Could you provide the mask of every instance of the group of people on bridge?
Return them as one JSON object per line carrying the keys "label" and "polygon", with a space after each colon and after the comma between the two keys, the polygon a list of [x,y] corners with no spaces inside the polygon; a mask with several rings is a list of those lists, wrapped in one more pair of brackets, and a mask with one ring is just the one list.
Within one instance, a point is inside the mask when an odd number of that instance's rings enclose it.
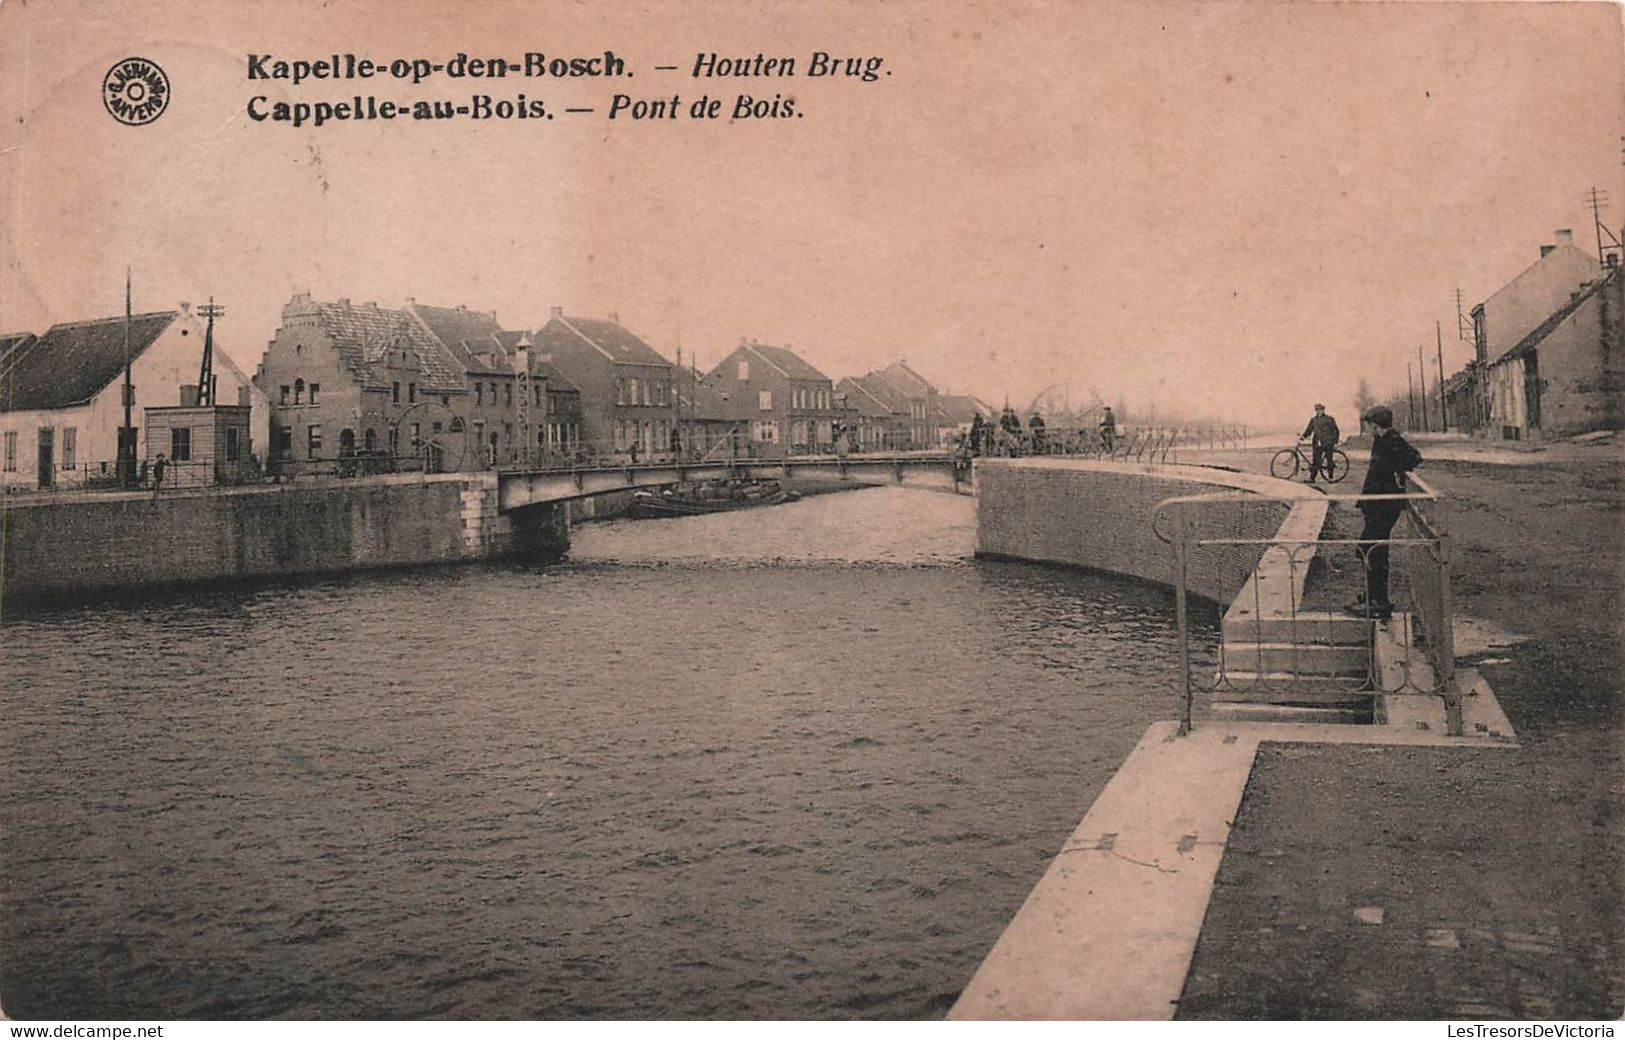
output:
{"label": "group of people on bridge", "polygon": [[1006,404],[996,422],[984,420],[979,411],[975,414],[969,429],[958,441],[958,453],[973,457],[1017,457],[1028,455],[1065,454],[1099,451],[1109,454],[1116,449],[1117,423],[1111,407],[1107,407],[1093,436],[1084,430],[1073,428],[1051,431],[1042,416],[1035,411],[1024,428],[1019,416],[1011,406]]}

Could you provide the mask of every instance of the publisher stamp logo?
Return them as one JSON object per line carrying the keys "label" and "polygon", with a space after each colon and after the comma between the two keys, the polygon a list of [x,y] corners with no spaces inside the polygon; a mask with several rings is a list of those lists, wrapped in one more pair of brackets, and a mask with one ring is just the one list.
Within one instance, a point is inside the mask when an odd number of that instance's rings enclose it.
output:
{"label": "publisher stamp logo", "polygon": [[106,74],[102,88],[102,96],[108,112],[121,123],[134,126],[152,123],[166,110],[170,96],[170,84],[164,71],[153,61],[139,57],[130,57],[115,63]]}

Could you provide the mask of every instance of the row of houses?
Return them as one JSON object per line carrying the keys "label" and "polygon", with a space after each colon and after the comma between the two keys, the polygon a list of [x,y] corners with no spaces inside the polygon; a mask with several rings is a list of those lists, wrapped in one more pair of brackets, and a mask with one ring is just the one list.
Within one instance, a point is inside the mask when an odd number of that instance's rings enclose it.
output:
{"label": "row of houses", "polygon": [[1537,260],[1471,311],[1474,359],[1444,382],[1442,394],[1447,427],[1494,439],[1531,440],[1621,428],[1620,393],[1625,386],[1625,342],[1621,319],[1625,312],[1625,282],[1617,252],[1608,251],[1602,261],[1575,245],[1571,230],[1556,230],[1553,243],[1542,246]]}
{"label": "row of houses", "polygon": [[568,316],[556,307],[540,328],[508,329],[491,312],[408,302],[398,309],[296,293],[282,309],[281,321],[251,378],[217,351],[208,394],[198,392],[204,330],[191,308],[56,325],[43,334],[0,335],[0,429],[5,451],[0,485],[45,487],[64,482],[116,481],[126,363],[131,371],[134,458],[150,464],[161,452],[178,475],[195,471],[201,482],[245,478],[264,471],[291,476],[392,468],[462,471],[514,464],[622,457],[783,456],[844,450],[919,450],[944,446],[989,407],[972,397],[943,394],[904,362],[835,382],[792,349],[745,340],[704,373],[667,358],[617,320]]}

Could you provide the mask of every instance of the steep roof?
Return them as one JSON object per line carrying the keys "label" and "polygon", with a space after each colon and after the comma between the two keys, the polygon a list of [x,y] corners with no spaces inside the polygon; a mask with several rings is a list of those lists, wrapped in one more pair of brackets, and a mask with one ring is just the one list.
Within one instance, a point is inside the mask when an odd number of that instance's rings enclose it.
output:
{"label": "steep roof", "polygon": [[909,397],[920,397],[936,392],[934,386],[913,370],[904,361],[900,360],[870,375],[877,375],[892,384]]}
{"label": "steep roof", "polygon": [[342,363],[368,387],[376,388],[388,385],[374,368],[387,350],[406,346],[417,357],[423,373],[422,390],[438,393],[467,392],[462,377],[463,366],[444,344],[408,311],[376,307],[372,305],[354,306],[347,300],[314,303],[319,324],[331,339]]}
{"label": "steep roof", "polygon": [[755,354],[786,377],[801,380],[829,380],[826,376],[788,347],[776,347],[752,341],[748,341],[742,344],[743,348]]}
{"label": "steep roof", "polygon": [[[66,408],[87,403],[121,375],[125,367],[125,317],[116,317],[58,324],[30,343],[16,344],[6,358],[5,369],[0,376],[0,411]],[[129,359],[137,358],[178,318],[178,312],[167,311],[134,315],[129,322]]]}
{"label": "steep roof", "polygon": [[0,334],[0,367],[4,367],[9,357],[13,351],[33,343],[38,338],[30,332]]}
{"label": "steep roof", "polygon": [[891,392],[877,393],[877,388],[870,385],[866,377],[846,377],[837,386],[837,391],[846,393],[847,406],[863,416],[874,417],[888,417],[906,410],[906,406],[901,409],[893,405]]}
{"label": "steep roof", "polygon": [[1617,268],[1607,276],[1587,284],[1572,296],[1569,301],[1538,325],[1521,340],[1493,361],[1492,365],[1528,355],[1536,351],[1541,342],[1587,301],[1606,286],[1620,278],[1620,272]]}
{"label": "steep roof", "polygon": [[556,314],[534,335],[537,342],[546,346],[571,347],[583,342],[611,362],[668,366],[672,364],[645,342],[615,321],[573,317]]}
{"label": "steep roof", "polygon": [[484,372],[507,372],[509,367],[499,362],[494,366],[485,359],[491,355],[506,356],[510,343],[517,341],[519,334],[513,333],[510,340],[505,341],[506,332],[496,320],[494,313],[470,310],[465,306],[450,308],[429,306],[412,302],[405,309],[420,321],[443,344],[466,370]]}
{"label": "steep roof", "polygon": [[955,425],[972,422],[977,413],[983,414],[985,419],[991,413],[991,409],[982,402],[970,395],[961,395],[941,394],[938,399],[938,412],[945,422]]}

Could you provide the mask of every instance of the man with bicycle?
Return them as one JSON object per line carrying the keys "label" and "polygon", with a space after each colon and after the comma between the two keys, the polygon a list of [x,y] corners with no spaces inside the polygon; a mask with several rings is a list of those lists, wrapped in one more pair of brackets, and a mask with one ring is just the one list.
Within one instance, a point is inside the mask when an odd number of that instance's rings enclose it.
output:
{"label": "man with bicycle", "polygon": [[1299,439],[1310,439],[1312,443],[1312,455],[1308,483],[1315,484],[1320,473],[1325,473],[1329,481],[1333,479],[1333,450],[1340,439],[1340,431],[1334,418],[1327,414],[1323,404],[1315,403],[1314,414]]}

